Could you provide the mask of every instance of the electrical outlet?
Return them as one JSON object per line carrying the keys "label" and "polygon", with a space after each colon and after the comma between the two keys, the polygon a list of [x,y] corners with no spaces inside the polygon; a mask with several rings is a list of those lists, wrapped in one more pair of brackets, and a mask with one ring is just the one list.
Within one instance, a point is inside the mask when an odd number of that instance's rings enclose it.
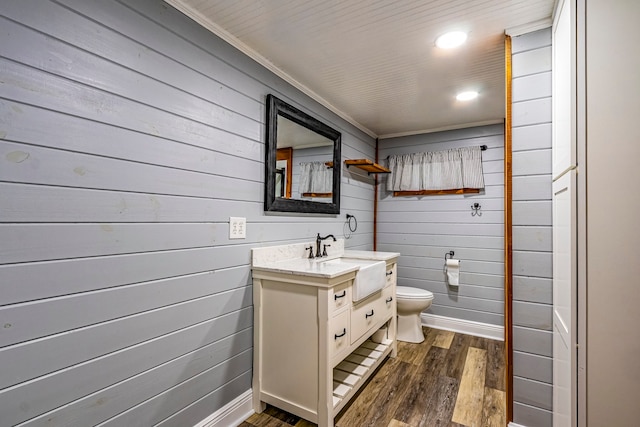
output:
{"label": "electrical outlet", "polygon": [[229,230],[229,239],[246,239],[246,218],[242,217],[230,217],[229,224],[230,225]]}

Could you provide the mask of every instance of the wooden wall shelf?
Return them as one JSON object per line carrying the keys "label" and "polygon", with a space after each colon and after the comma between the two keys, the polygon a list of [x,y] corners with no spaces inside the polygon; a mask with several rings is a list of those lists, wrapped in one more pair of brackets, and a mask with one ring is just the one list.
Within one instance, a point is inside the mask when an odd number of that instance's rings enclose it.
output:
{"label": "wooden wall shelf", "polygon": [[354,166],[363,170],[367,171],[369,175],[373,173],[390,173],[390,170],[370,160],[366,159],[354,159],[350,160],[345,160],[346,167]]}
{"label": "wooden wall shelf", "polygon": [[320,193],[306,192],[301,194],[304,197],[323,198],[330,198],[334,195],[331,192],[327,193]]}
{"label": "wooden wall shelf", "polygon": [[460,188],[462,189],[439,190],[428,190],[406,191],[393,191],[393,197],[410,196],[440,195],[461,194],[475,194],[480,193],[480,189],[470,188]]}

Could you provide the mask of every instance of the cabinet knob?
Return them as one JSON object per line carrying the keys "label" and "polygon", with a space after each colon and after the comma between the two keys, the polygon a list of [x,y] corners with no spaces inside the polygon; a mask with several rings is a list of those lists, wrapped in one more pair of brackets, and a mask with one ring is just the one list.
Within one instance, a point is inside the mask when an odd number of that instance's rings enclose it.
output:
{"label": "cabinet knob", "polygon": [[365,318],[372,317],[374,314],[374,310],[372,309],[370,313],[365,313]]}
{"label": "cabinet knob", "polygon": [[338,300],[336,299],[342,298],[346,296],[346,290],[343,290],[342,294],[338,295],[339,294],[334,295],[334,300]]}
{"label": "cabinet knob", "polygon": [[386,276],[389,276],[393,274],[393,271],[388,271],[387,273],[386,271]]}
{"label": "cabinet knob", "polygon": [[338,340],[337,339],[345,336],[346,334],[346,328],[343,328],[343,332],[340,334],[334,334],[334,340]]}
{"label": "cabinet knob", "polygon": [[388,297],[390,298],[386,299],[386,303],[389,303],[393,301],[393,297]]}

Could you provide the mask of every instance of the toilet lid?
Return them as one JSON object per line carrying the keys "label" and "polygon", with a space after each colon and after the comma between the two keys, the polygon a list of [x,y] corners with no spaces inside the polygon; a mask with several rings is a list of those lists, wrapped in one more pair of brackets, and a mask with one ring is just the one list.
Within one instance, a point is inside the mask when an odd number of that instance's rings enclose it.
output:
{"label": "toilet lid", "polygon": [[433,299],[433,294],[429,291],[418,288],[401,286],[396,286],[396,295],[403,298],[408,299]]}

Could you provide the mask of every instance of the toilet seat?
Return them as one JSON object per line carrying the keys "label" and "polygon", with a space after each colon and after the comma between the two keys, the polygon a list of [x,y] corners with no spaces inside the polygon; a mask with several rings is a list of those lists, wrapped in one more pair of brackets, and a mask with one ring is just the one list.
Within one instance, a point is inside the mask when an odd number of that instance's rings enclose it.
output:
{"label": "toilet seat", "polygon": [[401,286],[396,286],[396,296],[400,298],[407,299],[416,299],[431,300],[434,298],[433,294],[429,291],[417,288]]}

